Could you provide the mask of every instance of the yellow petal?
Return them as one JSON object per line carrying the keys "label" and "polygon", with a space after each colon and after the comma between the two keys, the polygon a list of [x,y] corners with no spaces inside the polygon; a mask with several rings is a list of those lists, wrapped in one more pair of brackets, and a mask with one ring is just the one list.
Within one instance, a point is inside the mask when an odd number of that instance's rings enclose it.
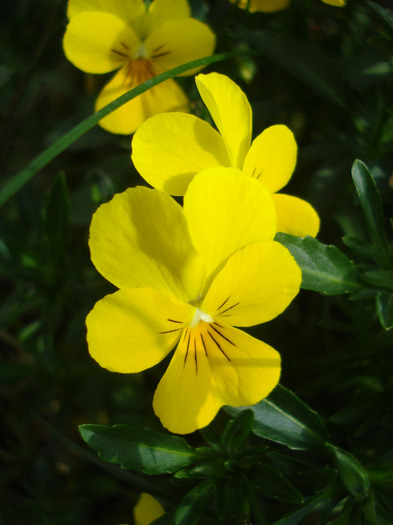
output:
{"label": "yellow petal", "polygon": [[272,240],[276,232],[276,215],[271,195],[256,180],[244,175],[241,171],[234,168],[212,168],[202,172],[194,177],[188,188],[184,198],[184,212],[187,218],[190,233],[195,246],[206,263],[208,275],[214,273],[219,266],[223,265],[228,257],[236,251],[248,244],[263,240]]}
{"label": "yellow petal", "polygon": [[[104,118],[99,122],[100,126],[110,132],[120,134],[131,134],[148,118],[161,112],[174,111],[188,111],[188,100],[183,91],[173,79],[169,79],[128,102]],[[155,75],[151,65],[144,59],[139,59],[123,67],[104,88],[97,99],[95,109],[97,111],[128,91]]]}
{"label": "yellow petal", "polygon": [[236,326],[251,326],[271,320],[284,311],[300,290],[301,278],[301,270],[288,250],[279,243],[272,241],[266,241],[249,245],[238,251],[230,257],[224,267],[215,278],[200,308],[217,320]]}
{"label": "yellow petal", "polygon": [[123,289],[105,297],[96,303],[86,320],[87,330],[87,338],[90,355],[103,367],[111,371],[123,373],[135,373],[150,368],[162,360],[176,344],[180,337],[184,325],[189,323],[193,316],[195,308],[183,302],[148,288]]}
{"label": "yellow petal", "polygon": [[[287,8],[290,4],[290,0],[250,0],[249,9],[250,12],[275,12],[280,11]],[[241,1],[234,0],[230,0],[234,3],[239,7],[246,10],[248,4],[248,0],[239,0]]]}
{"label": "yellow petal", "polygon": [[297,146],[293,133],[285,125],[275,125],[264,130],[253,142],[245,160],[243,171],[249,175],[258,179],[270,192],[275,192],[281,189],[289,181],[296,166]]}
{"label": "yellow petal", "polygon": [[146,493],[142,493],[134,509],[134,521],[135,525],[150,525],[153,521],[157,519],[165,513],[163,506],[153,497]]}
{"label": "yellow petal", "polygon": [[199,92],[225,142],[231,162],[231,166],[241,169],[243,165],[246,154],[250,146],[252,129],[252,115],[251,108],[245,95],[241,89],[232,81],[226,76],[216,73],[212,73],[205,75],[201,74],[196,77],[196,84]]}
{"label": "yellow petal", "polygon": [[[166,22],[151,33],[145,41],[145,46],[146,52],[158,72],[163,72],[180,65],[212,54],[215,46],[215,35],[206,24],[190,18],[184,19],[174,20]],[[198,68],[185,72],[182,76],[193,75],[202,68]]]}
{"label": "yellow petal", "polygon": [[280,358],[278,353],[268,345],[236,329],[221,323],[211,324],[201,321],[196,328],[185,331],[165,374],[158,385],[153,402],[154,411],[166,428],[172,432],[183,434],[192,432],[209,424],[222,405],[243,406],[255,404],[269,394],[279,381],[280,371]]}
{"label": "yellow petal", "polygon": [[187,0],[154,0],[149,7],[147,17],[147,30],[149,33],[153,30],[169,20],[187,18],[192,14]]}
{"label": "yellow petal", "polygon": [[98,271],[117,287],[122,288],[141,286],[154,288],[163,292],[172,294],[187,301],[195,299],[199,295],[204,277],[203,265],[193,246],[182,209],[171,197],[159,191],[137,186],[117,195],[109,202],[100,206],[93,216],[91,225],[89,242],[92,260]]}
{"label": "yellow petal", "polygon": [[111,14],[96,12],[84,12],[74,15],[68,25],[63,41],[65,55],[77,68],[89,73],[106,73],[122,66],[139,48],[139,40],[131,28],[123,21]]}
{"label": "yellow petal", "polygon": [[144,122],[137,130],[132,141],[132,159],[137,170],[148,183],[155,187],[173,195],[184,195],[189,183],[196,174],[205,169],[216,166],[229,166],[229,160],[225,146],[220,134],[204,121],[194,116],[181,113],[160,114]]}
{"label": "yellow petal", "polygon": [[121,20],[128,22],[141,16],[146,13],[145,3],[141,0],[126,0],[128,1],[120,0],[69,0],[68,5],[67,14],[69,18],[81,12],[91,11],[108,13],[116,16]]}
{"label": "yellow petal", "polygon": [[277,217],[277,231],[287,233],[301,237],[308,235],[315,237],[319,231],[320,221],[318,214],[312,206],[306,201],[302,199],[284,194],[277,193],[272,195],[273,201],[276,207]]}

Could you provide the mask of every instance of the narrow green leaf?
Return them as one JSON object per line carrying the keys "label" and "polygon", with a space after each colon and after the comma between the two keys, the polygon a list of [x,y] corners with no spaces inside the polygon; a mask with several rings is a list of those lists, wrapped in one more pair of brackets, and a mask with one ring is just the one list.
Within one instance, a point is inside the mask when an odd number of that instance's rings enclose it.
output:
{"label": "narrow green leaf", "polygon": [[265,31],[256,31],[250,34],[248,38],[251,44],[255,46],[257,50],[261,51],[271,60],[277,64],[289,73],[315,91],[343,108],[349,107],[347,101],[348,97],[346,87],[334,62],[320,52],[320,50],[314,46],[300,41],[289,35],[279,35]]}
{"label": "narrow green leaf", "polygon": [[256,470],[257,473],[252,475],[251,480],[253,485],[256,486],[259,491],[267,497],[290,502],[292,503],[299,504],[303,502],[303,498],[300,492],[278,471],[266,465],[260,464]]}
{"label": "narrow green leaf", "polygon": [[370,481],[366,471],[357,458],[348,452],[338,447],[331,444],[327,444],[327,448],[332,451],[338,472],[345,486],[348,490],[356,499],[360,500],[368,496],[370,486]]}
{"label": "narrow green leaf", "polygon": [[302,505],[295,510],[289,513],[285,516],[272,524],[273,525],[298,525],[304,523],[304,518],[310,514],[315,507],[323,501],[326,497],[324,493],[316,496],[312,498],[307,501]]}
{"label": "narrow green leaf", "polygon": [[108,426],[87,424],[79,427],[80,434],[86,443],[97,452],[102,459],[109,462],[118,464],[123,468],[142,472],[153,475],[171,473],[192,463],[197,456],[194,450],[182,437],[168,435],[148,429],[144,429],[123,425]]}
{"label": "narrow green leaf", "polygon": [[381,291],[377,295],[375,300],[376,304],[376,309],[379,320],[383,328],[387,330],[393,328],[393,294]]}
{"label": "narrow green leaf", "polygon": [[152,522],[152,525],[193,525],[198,522],[205,509],[206,505],[211,497],[213,492],[214,484],[211,480],[206,480],[195,487],[185,495],[179,504],[176,509],[172,509],[168,515],[165,515]]}
{"label": "narrow green leaf", "polygon": [[232,454],[241,446],[248,435],[252,431],[254,420],[254,415],[252,410],[244,410],[236,415],[235,418],[228,422],[222,433],[221,440],[223,446],[229,454]]}
{"label": "narrow green leaf", "polygon": [[371,286],[382,289],[381,291],[386,290],[393,292],[393,272],[388,270],[370,270],[362,273],[362,280]]}
{"label": "narrow green leaf", "polygon": [[279,232],[276,236],[276,240],[289,249],[302,271],[302,288],[315,291],[329,295],[337,295],[347,293],[352,293],[363,288],[359,281],[356,267],[352,261],[337,248],[335,246],[322,244],[317,239],[310,237],[301,238],[291,235]]}
{"label": "narrow green leaf", "polygon": [[[254,413],[254,427],[253,432],[260,437],[285,445],[292,449],[298,450],[323,449],[326,441],[329,439],[324,423],[318,414],[297,397],[294,393],[278,384],[268,398],[253,406],[249,407]],[[234,407],[229,407],[225,410],[232,414],[236,414],[241,409]]]}
{"label": "narrow green leaf", "polygon": [[392,262],[389,251],[385,229],[381,198],[376,186],[374,179],[367,167],[361,160],[355,160],[352,166],[352,176],[364,214],[371,241],[377,251],[378,262],[384,269],[392,269]]}
{"label": "narrow green leaf", "polygon": [[112,112],[119,107],[151,88],[165,81],[191,69],[212,64],[221,61],[230,59],[248,53],[244,50],[238,52],[224,53],[213,55],[192,61],[174,68],[158,75],[122,95],[112,102],[87,118],[64,135],[56,142],[39,155],[25,168],[12,177],[3,187],[0,192],[0,207],[6,202],[29,181],[33,178],[33,176],[48,164],[69,146],[93,127],[104,117]]}

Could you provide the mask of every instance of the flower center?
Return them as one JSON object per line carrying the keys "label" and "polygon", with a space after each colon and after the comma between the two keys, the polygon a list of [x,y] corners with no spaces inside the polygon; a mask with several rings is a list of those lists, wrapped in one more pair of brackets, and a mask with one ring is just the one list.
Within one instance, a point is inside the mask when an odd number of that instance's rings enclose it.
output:
{"label": "flower center", "polygon": [[141,57],[134,60],[130,60],[127,65],[126,83],[132,87],[140,84],[154,77],[155,75],[153,67],[149,60]]}
{"label": "flower center", "polygon": [[189,325],[191,329],[195,328],[199,323],[201,320],[207,323],[213,323],[214,319],[208,314],[204,312],[198,308],[197,307],[194,316]]}

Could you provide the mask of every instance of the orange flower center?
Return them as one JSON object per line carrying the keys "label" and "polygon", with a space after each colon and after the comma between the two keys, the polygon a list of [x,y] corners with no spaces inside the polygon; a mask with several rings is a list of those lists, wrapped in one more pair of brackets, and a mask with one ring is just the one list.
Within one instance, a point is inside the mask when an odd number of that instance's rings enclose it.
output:
{"label": "orange flower center", "polygon": [[153,66],[150,61],[145,58],[140,57],[134,60],[130,60],[126,65],[126,83],[131,87],[136,86],[154,77],[155,75]]}

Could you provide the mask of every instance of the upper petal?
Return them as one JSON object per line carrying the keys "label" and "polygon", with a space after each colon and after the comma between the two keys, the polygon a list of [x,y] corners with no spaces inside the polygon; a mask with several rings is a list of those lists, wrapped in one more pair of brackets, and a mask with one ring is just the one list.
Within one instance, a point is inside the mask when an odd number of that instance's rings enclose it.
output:
{"label": "upper petal", "polygon": [[194,313],[195,309],[189,305],[176,299],[149,288],[136,288],[120,290],[99,300],[86,318],[89,353],[101,366],[111,371],[125,373],[135,373],[150,368],[162,360],[174,346],[180,338],[184,324],[188,324]]}
{"label": "upper petal", "polygon": [[293,134],[286,125],[275,125],[264,130],[253,142],[245,160],[243,170],[247,174],[260,180],[267,189],[272,192],[276,192],[286,185],[291,177],[296,165],[297,151],[297,145]]}
{"label": "upper petal", "polygon": [[91,11],[108,13],[116,16],[123,21],[128,22],[143,15],[145,15],[146,11],[145,3],[141,0],[126,0],[128,1],[120,0],[69,0],[67,12],[68,17],[70,18],[81,12]]}
{"label": "upper petal", "polygon": [[91,225],[89,242],[92,260],[98,271],[107,279],[119,288],[142,286],[154,288],[188,301],[194,299],[199,295],[204,279],[204,267],[192,243],[181,207],[169,196],[159,191],[136,186],[116,196],[109,202],[100,206],[93,216]]}
{"label": "upper petal", "polygon": [[301,271],[295,260],[287,249],[277,242],[271,241],[253,243],[247,246],[233,254],[228,260],[224,267],[217,275],[208,291],[200,309],[209,314],[216,319],[235,326],[251,326],[271,320],[284,311],[299,291],[301,280]]}
{"label": "upper petal", "polygon": [[184,198],[184,213],[187,218],[190,233],[195,246],[206,263],[208,275],[213,274],[226,260],[233,253],[248,244],[262,240],[272,240],[276,232],[276,216],[274,206],[269,192],[257,181],[243,174],[240,170],[233,168],[211,168],[195,176],[188,188]]}
{"label": "upper petal", "polygon": [[[100,126],[113,133],[126,134],[131,134],[147,119],[161,112],[170,111],[188,111],[188,100],[184,92],[172,78],[152,88],[121,106],[99,122]],[[123,67],[108,83],[103,89],[97,99],[95,107],[97,111],[128,91],[145,81],[154,76],[154,72],[150,69],[150,65],[143,59],[139,59],[140,65],[137,60]],[[133,68],[134,72],[129,72]]]}
{"label": "upper petal", "polygon": [[[188,18],[167,21],[154,30],[147,38],[144,44],[148,55],[158,72],[163,72],[180,65],[212,54],[215,46],[215,35],[206,24],[194,19]],[[183,73],[182,76],[187,75],[193,75],[202,68],[197,68]]]}
{"label": "upper petal", "polygon": [[192,432],[209,424],[221,406],[225,405],[240,406],[254,404],[268,395],[278,382],[280,374],[280,356],[273,348],[236,329],[220,323],[209,324],[201,321],[195,329],[186,329],[165,374],[158,385],[153,402],[154,411],[164,426],[172,432],[183,434]]}
{"label": "upper petal", "polygon": [[187,0],[154,0],[149,7],[146,19],[147,23],[147,29],[149,33],[164,23],[170,20],[188,18],[192,14]]}
{"label": "upper petal", "polygon": [[225,146],[220,134],[204,121],[194,116],[181,113],[171,113],[158,115],[148,120],[139,127],[132,140],[132,159],[136,168],[145,180],[153,186],[173,195],[184,195],[189,183],[197,173],[207,168],[218,166],[229,166],[229,160]]}
{"label": "upper petal", "polygon": [[196,84],[199,92],[215,123],[225,142],[231,162],[232,166],[242,169],[245,157],[251,143],[252,123],[252,113],[250,105],[243,91],[231,80],[227,76],[216,73],[211,73],[206,75],[201,74],[196,77]]}
{"label": "upper petal", "polygon": [[63,42],[64,51],[67,58],[78,68],[89,73],[106,73],[122,66],[137,50],[139,46],[139,39],[131,28],[123,21],[112,14],[97,12],[82,12],[72,17],[67,27]]}
{"label": "upper petal", "polygon": [[277,214],[277,231],[287,233],[301,237],[308,235],[315,237],[319,231],[320,221],[318,214],[312,206],[305,200],[289,195],[278,193],[276,193],[271,196],[275,205]]}

